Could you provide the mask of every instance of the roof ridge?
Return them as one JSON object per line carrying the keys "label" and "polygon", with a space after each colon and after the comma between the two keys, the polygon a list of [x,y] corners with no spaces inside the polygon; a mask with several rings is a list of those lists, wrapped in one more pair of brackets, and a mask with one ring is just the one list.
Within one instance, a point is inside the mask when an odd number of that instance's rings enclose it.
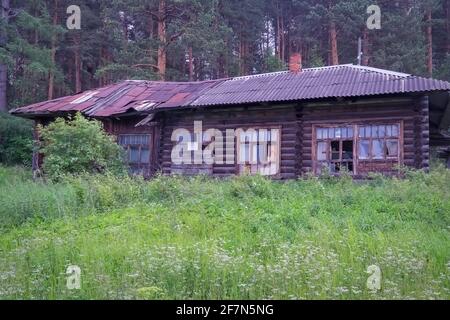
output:
{"label": "roof ridge", "polygon": [[382,74],[400,77],[405,78],[413,76],[414,75],[410,74],[394,71],[378,68],[374,67],[358,65],[350,64],[345,64],[347,65],[342,65],[345,66],[350,67],[356,69],[364,70],[368,71],[375,72]]}

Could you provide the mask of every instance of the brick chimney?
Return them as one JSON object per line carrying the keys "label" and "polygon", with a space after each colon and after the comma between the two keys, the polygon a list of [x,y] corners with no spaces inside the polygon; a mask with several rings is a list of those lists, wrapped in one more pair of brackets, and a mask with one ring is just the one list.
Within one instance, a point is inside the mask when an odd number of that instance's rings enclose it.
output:
{"label": "brick chimney", "polygon": [[302,72],[302,57],[300,53],[295,53],[291,55],[289,65],[289,71],[294,73],[298,73]]}

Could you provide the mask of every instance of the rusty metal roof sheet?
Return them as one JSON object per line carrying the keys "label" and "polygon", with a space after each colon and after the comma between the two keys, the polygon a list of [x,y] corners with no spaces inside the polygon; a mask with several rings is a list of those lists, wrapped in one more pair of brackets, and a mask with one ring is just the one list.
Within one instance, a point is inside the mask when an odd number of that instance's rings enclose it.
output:
{"label": "rusty metal roof sheet", "polygon": [[438,91],[450,91],[450,83],[376,68],[352,65],[340,65],[326,67],[305,69],[299,73],[293,73],[288,71],[199,82],[170,82],[138,81],[130,80],[98,89],[85,92],[75,95],[38,103],[10,111],[14,114],[30,116],[60,112],[80,111],[88,116],[99,117],[105,117],[122,114],[132,111],[147,113],[157,110],[184,107],[214,106],[272,102],[281,102],[342,97],[351,97]]}
{"label": "rusty metal roof sheet", "polygon": [[105,117],[123,114],[130,111],[143,112],[148,112],[157,108],[166,108],[184,106],[197,98],[202,91],[211,87],[223,80],[184,83],[182,82],[165,82],[143,81],[128,80],[123,82],[98,89],[88,91],[74,95],[43,102],[20,108],[11,111],[12,114],[21,115],[38,115],[67,112],[79,111],[89,116],[96,117]]}

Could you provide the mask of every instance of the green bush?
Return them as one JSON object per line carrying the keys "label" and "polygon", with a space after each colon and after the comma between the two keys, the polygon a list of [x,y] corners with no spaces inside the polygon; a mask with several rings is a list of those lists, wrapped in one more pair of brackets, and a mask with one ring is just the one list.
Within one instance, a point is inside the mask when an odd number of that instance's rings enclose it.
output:
{"label": "green bush", "polygon": [[122,174],[125,172],[124,159],[124,151],[119,145],[115,143],[114,139],[104,131],[101,123],[95,120],[88,120],[79,113],[72,119],[67,120],[60,118],[57,119],[49,125],[45,127],[40,126],[39,128],[43,143],[40,149],[44,156],[43,168],[46,175],[52,180],[58,180],[65,175],[75,175],[89,173],[101,173],[110,172],[116,174]]}
{"label": "green bush", "polygon": [[29,166],[31,165],[32,143],[32,136],[33,130],[32,121],[18,118],[5,113],[0,113],[0,162],[9,165],[20,165]]}

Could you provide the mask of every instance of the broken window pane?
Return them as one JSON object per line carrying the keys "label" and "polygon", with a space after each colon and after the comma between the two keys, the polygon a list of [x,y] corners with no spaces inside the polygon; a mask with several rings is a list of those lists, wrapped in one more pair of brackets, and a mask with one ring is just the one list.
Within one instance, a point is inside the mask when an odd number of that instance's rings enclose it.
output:
{"label": "broken window pane", "polygon": [[353,158],[353,141],[343,141],[343,151],[342,149],[343,155],[343,160],[352,160]]}
{"label": "broken window pane", "polygon": [[397,140],[387,140],[386,143],[386,153],[387,157],[397,157],[399,153],[399,144]]}
{"label": "broken window pane", "polygon": [[359,155],[358,153],[359,159],[369,159],[369,149],[370,151],[369,144],[369,140],[360,140],[359,145]]}
{"label": "broken window pane", "polygon": [[334,160],[339,160],[340,158],[340,142],[338,141],[332,141],[331,144],[331,159]]}

